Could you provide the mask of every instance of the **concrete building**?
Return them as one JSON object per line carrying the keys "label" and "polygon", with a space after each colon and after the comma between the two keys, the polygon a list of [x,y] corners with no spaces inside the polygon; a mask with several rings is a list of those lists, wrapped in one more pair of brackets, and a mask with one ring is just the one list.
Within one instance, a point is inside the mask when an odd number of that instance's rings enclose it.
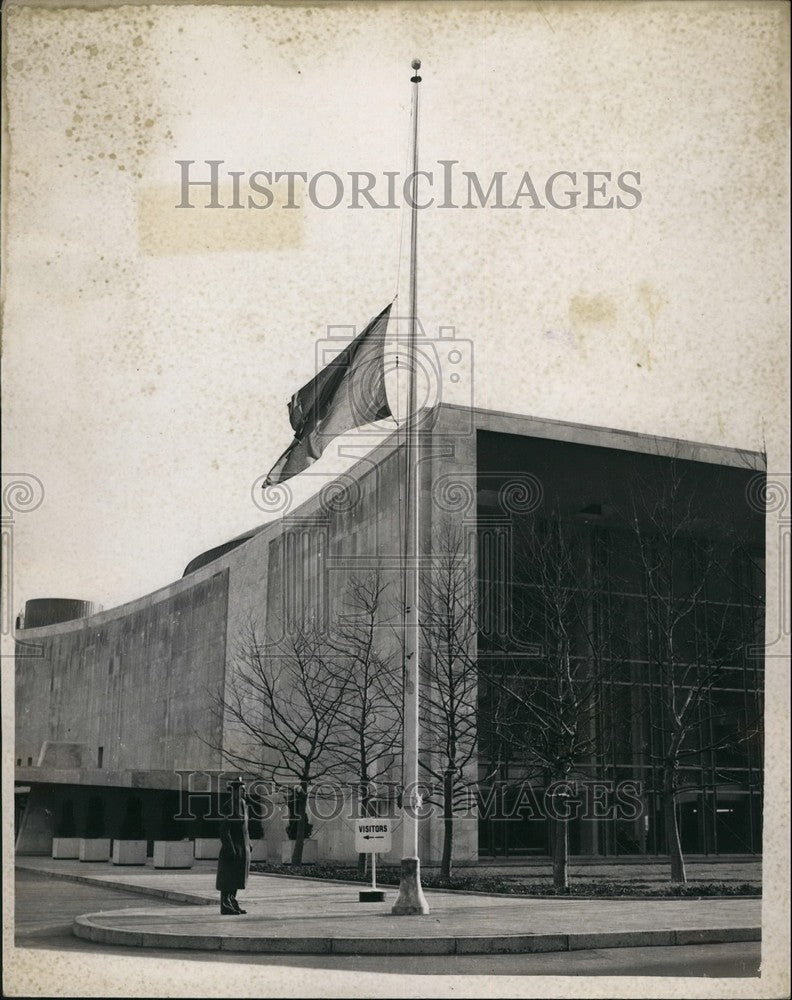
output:
{"label": "concrete building", "polygon": [[[626,540],[635,526],[635,486],[660,500],[673,468],[685,471],[683,498],[690,518],[683,531],[689,551],[717,551],[729,573],[698,587],[694,557],[689,557],[687,593],[704,625],[688,638],[691,660],[707,655],[706,622],[729,620],[735,653],[716,685],[730,722],[743,730],[729,743],[711,731],[685,765],[678,796],[684,849],[692,853],[760,853],[761,847],[763,663],[757,626],[763,599],[764,517],[758,498],[765,463],[759,454],[554,421],[441,405],[425,431],[421,481],[423,545],[430,547],[439,525],[451,519],[471,541],[465,554],[477,586],[479,661],[482,673],[536,660],[541,634],[527,641],[533,578],[516,556],[515,524],[570,524],[589,565],[608,565],[596,578],[598,615],[607,602],[609,622],[628,621],[630,638],[604,678],[597,751],[579,763],[580,772],[611,781],[640,782],[641,815],[570,824],[573,854],[664,854],[656,692],[646,608],[650,595]],[[279,517],[194,559],[173,584],[123,606],[96,613],[73,601],[78,617],[64,621],[63,605],[47,621],[47,604],[36,603],[17,634],[16,717],[17,852],[49,854],[52,837],[73,822],[76,836],[99,826],[112,838],[137,825],[147,840],[191,837],[207,827],[179,818],[186,772],[237,773],[224,756],[240,737],[231,720],[217,715],[214,699],[233,681],[242,629],[252,615],[271,624],[304,616],[330,623],[349,575],[373,569],[398,581],[401,542],[399,486],[402,457],[394,435],[371,451],[346,474],[293,510],[288,489],[281,488]],[[524,813],[476,815],[475,809],[457,822],[454,855],[459,859],[548,852],[547,822]],[[541,790],[541,771],[513,759],[487,735],[489,703],[481,688],[479,753],[466,770],[468,780],[511,787],[524,781]],[[313,822],[319,857],[353,859],[352,825],[341,817]],[[442,848],[442,821],[434,817],[422,824],[422,858],[437,861]],[[263,823],[270,856],[275,857],[286,833],[282,807]],[[389,860],[401,855],[397,836]],[[718,726],[715,714],[699,725]]]}

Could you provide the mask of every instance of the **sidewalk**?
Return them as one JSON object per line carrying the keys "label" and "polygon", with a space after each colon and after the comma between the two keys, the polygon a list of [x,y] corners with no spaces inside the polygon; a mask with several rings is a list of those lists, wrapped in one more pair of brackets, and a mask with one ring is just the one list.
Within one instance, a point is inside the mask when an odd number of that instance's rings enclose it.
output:
{"label": "sidewalk", "polygon": [[97,942],[141,947],[223,950],[239,952],[323,954],[472,954],[561,951],[582,949],[760,940],[760,899],[617,900],[536,899],[425,891],[431,913],[415,917],[397,917],[389,913],[398,891],[388,888],[385,903],[358,903],[358,886],[254,874],[239,899],[248,914],[240,917],[220,917],[218,895],[214,888],[215,862],[197,862],[191,871],[155,870],[149,866],[134,869],[33,857],[17,859],[19,869],[181,901],[181,905],[100,912],[77,917],[72,928],[77,936]]}

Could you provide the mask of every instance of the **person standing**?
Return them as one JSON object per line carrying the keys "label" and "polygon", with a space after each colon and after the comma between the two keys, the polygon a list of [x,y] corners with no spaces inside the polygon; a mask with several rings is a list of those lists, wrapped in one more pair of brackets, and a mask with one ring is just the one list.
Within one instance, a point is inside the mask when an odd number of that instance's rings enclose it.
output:
{"label": "person standing", "polygon": [[250,843],[248,829],[248,816],[246,790],[243,780],[236,778],[228,784],[230,795],[220,829],[221,848],[219,853],[216,881],[216,888],[220,893],[220,911],[222,915],[241,915],[247,912],[240,907],[236,897],[237,890],[246,888],[250,870]]}

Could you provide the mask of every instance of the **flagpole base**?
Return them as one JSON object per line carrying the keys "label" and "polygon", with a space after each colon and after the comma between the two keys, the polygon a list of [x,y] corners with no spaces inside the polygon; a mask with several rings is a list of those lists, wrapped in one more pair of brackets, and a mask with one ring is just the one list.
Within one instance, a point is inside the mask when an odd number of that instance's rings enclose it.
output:
{"label": "flagpole base", "polygon": [[420,879],[420,862],[418,857],[402,858],[399,891],[397,899],[392,907],[391,912],[396,915],[420,915],[429,913],[429,907],[424,896]]}
{"label": "flagpole base", "polygon": [[386,897],[386,892],[383,890],[377,889],[359,890],[359,902],[384,902]]}

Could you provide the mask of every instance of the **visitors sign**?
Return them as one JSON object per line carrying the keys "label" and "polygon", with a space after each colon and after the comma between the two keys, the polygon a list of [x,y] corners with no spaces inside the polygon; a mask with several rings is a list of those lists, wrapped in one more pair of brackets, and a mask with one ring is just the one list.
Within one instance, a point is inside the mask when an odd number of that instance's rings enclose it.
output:
{"label": "visitors sign", "polygon": [[387,852],[391,850],[391,821],[387,819],[366,817],[355,821],[355,850],[359,853],[376,853]]}

